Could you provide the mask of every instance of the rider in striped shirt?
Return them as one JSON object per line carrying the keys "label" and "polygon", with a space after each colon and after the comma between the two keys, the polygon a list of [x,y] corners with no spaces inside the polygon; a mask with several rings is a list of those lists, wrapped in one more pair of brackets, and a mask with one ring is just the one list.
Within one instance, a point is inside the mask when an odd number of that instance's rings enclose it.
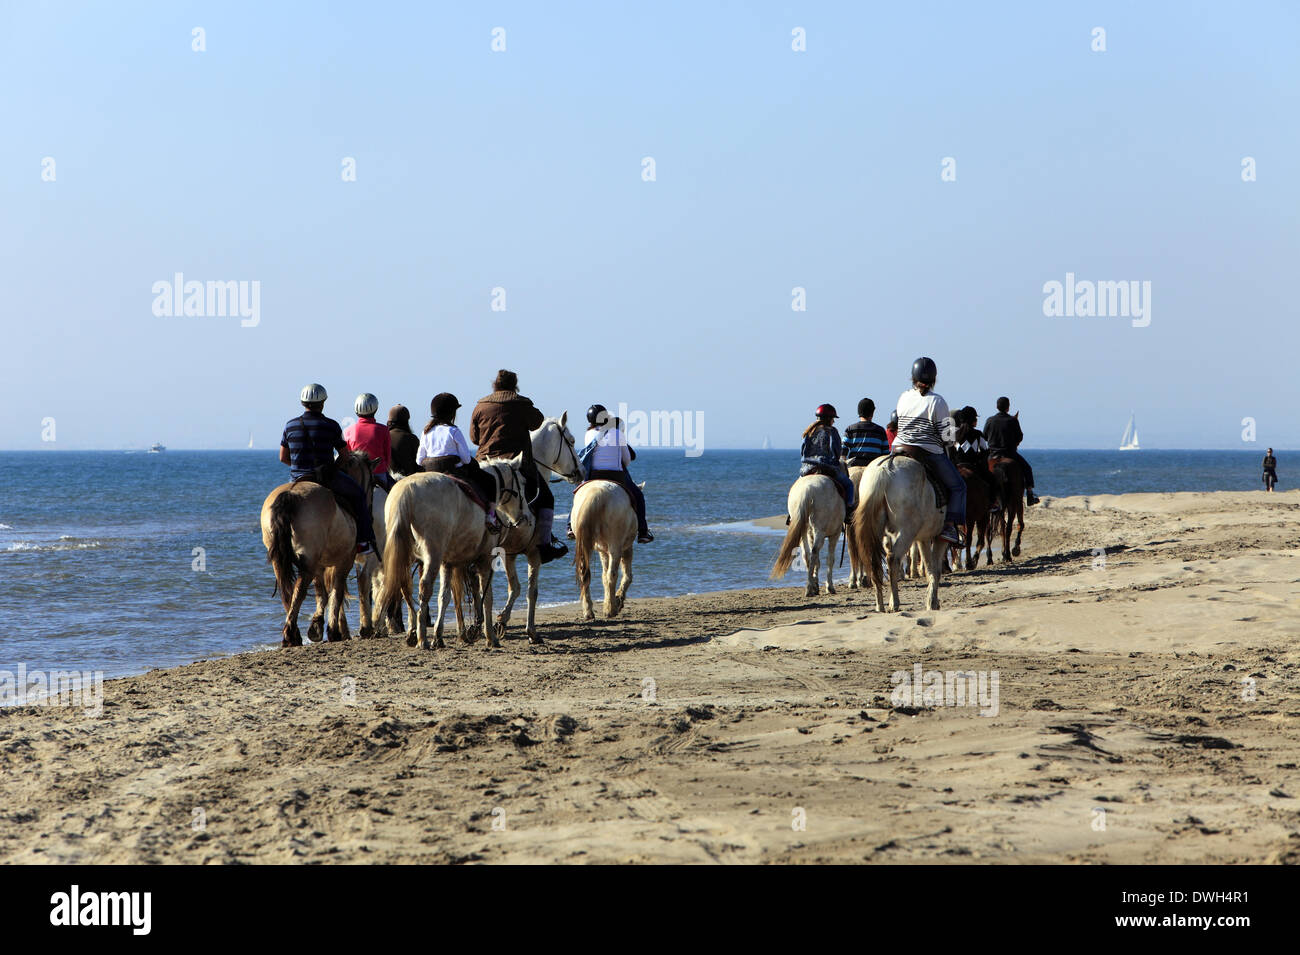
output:
{"label": "rider in striped shirt", "polygon": [[962,533],[965,523],[966,484],[945,452],[945,446],[951,443],[954,431],[952,419],[945,399],[932,390],[937,377],[937,367],[931,358],[923,357],[915,361],[912,368],[913,387],[901,395],[897,404],[898,428],[894,449],[904,446],[923,452],[948,491],[949,496],[944,527],[940,534],[941,539],[958,546],[965,546]]}

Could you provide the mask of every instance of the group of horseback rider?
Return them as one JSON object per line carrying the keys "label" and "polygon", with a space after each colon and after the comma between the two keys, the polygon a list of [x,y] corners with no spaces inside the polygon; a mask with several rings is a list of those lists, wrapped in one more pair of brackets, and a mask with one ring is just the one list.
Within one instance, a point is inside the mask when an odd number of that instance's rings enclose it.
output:
{"label": "group of horseback rider", "polygon": [[[322,412],[328,395],[322,384],[308,384],[299,395],[304,412],[286,423],[280,447],[280,460],[289,466],[293,481],[311,480],[331,489],[356,520],[358,554],[378,550],[371,514],[365,505],[363,487],[336,466],[335,452],[363,451],[374,463],[375,483],[389,492],[397,479],[423,470],[447,474],[468,483],[487,505],[486,526],[493,533],[500,528],[493,508],[494,484],[479,466],[479,461],[523,454],[525,491],[538,525],[541,561],[548,562],[566,554],[569,548],[553,536],[554,496],[533,459],[530,433],[542,426],[545,418],[526,396],[519,395],[517,375],[505,369],[498,371],[490,394],[480,399],[471,414],[469,442],[456,423],[456,411],[462,406],[452,393],[439,393],[430,402],[430,419],[418,437],[411,430],[409,409],[399,404],[390,409],[386,426],[377,423],[378,397],[369,393],[358,395],[354,407],[358,420],[345,430]],[[646,527],[644,497],[626,470],[635,453],[627,446],[619,420],[610,417],[603,406],[594,404],[588,412],[589,428],[580,460],[589,478],[613,481],[627,489],[635,504],[642,544],[653,540]]]}
{"label": "group of horseback rider", "polygon": [[865,466],[882,455],[904,453],[921,461],[949,492],[941,538],[955,545],[964,546],[966,482],[957,467],[964,466],[988,484],[991,500],[997,501],[999,488],[987,464],[990,458],[1004,457],[1017,461],[1023,472],[1027,505],[1038,504],[1032,469],[1017,449],[1024,437],[1017,416],[1009,413],[1010,401],[1006,396],[997,398],[998,411],[979,431],[977,411],[969,405],[951,414],[946,400],[934,390],[938,369],[932,358],[920,357],[912,364],[912,387],[900,395],[887,429],[874,423],[875,403],[868,397],[858,403],[858,421],[846,428],[843,443],[833,423],[838,416],[833,404],[820,404],[815,411],[816,419],[803,433],[800,475],[819,473],[832,477],[840,487],[849,515],[855,506],[856,488],[846,468]]}

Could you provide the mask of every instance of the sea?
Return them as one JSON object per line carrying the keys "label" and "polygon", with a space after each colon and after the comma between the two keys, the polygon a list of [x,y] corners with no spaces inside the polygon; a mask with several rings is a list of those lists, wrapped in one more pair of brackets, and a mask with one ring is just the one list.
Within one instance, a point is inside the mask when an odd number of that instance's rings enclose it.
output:
{"label": "sea", "polygon": [[[282,612],[260,537],[259,514],[264,496],[288,476],[275,451],[168,451],[160,452],[0,452],[0,669],[99,671],[110,678],[217,656],[279,647]],[[754,524],[755,519],[784,513],[787,492],[798,471],[798,454],[788,450],[716,450],[691,458],[679,450],[641,450],[631,469],[636,480],[646,482],[649,522],[657,541],[636,547],[632,596],[664,596],[783,585],[767,580],[781,532]],[[1260,491],[1262,449],[1241,451],[1178,451],[1026,450],[1040,494],[1057,496],[1138,492],[1229,490]],[[550,607],[578,600],[571,561],[562,558],[542,570],[540,603]],[[1300,453],[1278,452],[1279,491],[1300,476]],[[557,526],[561,534],[573,494],[568,483],[556,483]],[[349,617],[355,634],[357,608],[353,601]],[[497,577],[498,606],[505,582]]]}

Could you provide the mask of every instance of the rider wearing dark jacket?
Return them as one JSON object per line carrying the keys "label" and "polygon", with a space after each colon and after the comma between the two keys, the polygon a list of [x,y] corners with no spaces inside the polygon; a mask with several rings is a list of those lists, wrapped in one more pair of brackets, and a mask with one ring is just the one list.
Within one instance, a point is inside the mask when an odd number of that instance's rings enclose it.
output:
{"label": "rider wearing dark jacket", "polygon": [[390,409],[387,423],[391,441],[391,456],[390,471],[399,477],[417,473],[420,469],[416,462],[416,455],[419,445],[419,440],[411,431],[409,410],[404,406],[399,404]]}
{"label": "rider wearing dark jacket", "polygon": [[989,453],[991,457],[1002,456],[1012,458],[1020,464],[1024,476],[1026,503],[1030,505],[1038,504],[1039,498],[1034,492],[1034,479],[1032,469],[1028,463],[1020,454],[1017,449],[1024,437],[1017,416],[1009,414],[1009,398],[1004,396],[997,399],[998,413],[986,420],[983,434],[989,445]]}
{"label": "rider wearing dark jacket", "polygon": [[950,458],[959,468],[965,467],[973,474],[975,479],[982,481],[986,487],[991,505],[994,509],[998,509],[997,498],[998,492],[997,481],[988,469],[988,443],[977,427],[978,417],[976,410],[971,406],[966,406],[954,413],[954,421],[957,425],[953,444],[948,450]]}
{"label": "rider wearing dark jacket", "polygon": [[554,539],[551,532],[554,518],[554,498],[546,480],[542,479],[533,458],[530,432],[541,427],[545,419],[541,411],[517,391],[517,374],[502,368],[493,382],[493,392],[478,401],[471,416],[470,441],[477,446],[478,460],[524,454],[525,492],[534,509],[538,524],[541,561],[545,563],[567,553],[567,547]]}

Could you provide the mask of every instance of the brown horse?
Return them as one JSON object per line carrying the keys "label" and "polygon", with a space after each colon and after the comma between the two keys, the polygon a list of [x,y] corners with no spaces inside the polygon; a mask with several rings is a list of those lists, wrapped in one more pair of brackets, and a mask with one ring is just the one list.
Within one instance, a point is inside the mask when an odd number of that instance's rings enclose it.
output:
{"label": "brown horse", "polygon": [[[315,583],[318,608],[328,606],[331,618],[325,633],[330,642],[350,638],[345,614],[346,580],[356,554],[356,522],[336,500],[331,489],[310,481],[301,480],[277,486],[264,501],[260,517],[263,541],[285,612],[282,646],[302,646],[302,637],[296,620],[309,587]],[[364,507],[371,507],[374,463],[363,451],[341,454],[335,465],[360,485],[364,493]]]}
{"label": "brown horse", "polygon": [[[999,456],[989,456],[989,471],[995,475],[1000,489],[999,497],[1001,505],[998,520],[1002,538],[1002,562],[1011,562],[1013,558],[1020,555],[1020,544],[1023,531],[1024,487],[1023,474],[1019,462],[1013,459]],[[1011,542],[1012,522],[1018,522],[1014,546]]]}
{"label": "brown horse", "polygon": [[[977,568],[981,550],[987,549],[986,563],[992,565],[992,537],[989,526],[991,501],[988,486],[972,469],[964,465],[959,465],[958,470],[967,484],[966,519],[965,570]],[[960,548],[952,547],[954,569],[961,566]],[[971,538],[978,534],[974,549],[974,557],[972,561]]]}

